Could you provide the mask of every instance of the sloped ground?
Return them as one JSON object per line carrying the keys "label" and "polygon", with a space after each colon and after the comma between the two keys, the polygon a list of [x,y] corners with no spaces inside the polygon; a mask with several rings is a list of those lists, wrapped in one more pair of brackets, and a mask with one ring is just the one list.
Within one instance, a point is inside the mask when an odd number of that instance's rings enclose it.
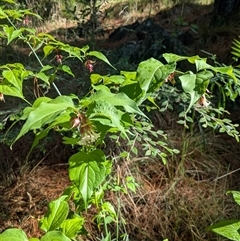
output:
{"label": "sloped ground", "polygon": [[[169,158],[167,167],[163,165],[160,160],[135,158],[129,162],[124,160],[116,166],[116,173],[124,184],[124,178],[128,175],[133,175],[140,186],[136,194],[130,193],[120,195],[122,213],[127,222],[126,228],[131,240],[142,240],[157,241],[166,238],[172,241],[191,240],[224,240],[206,231],[206,227],[215,222],[224,218],[239,218],[239,212],[231,197],[225,195],[227,190],[239,190],[239,184],[240,172],[233,172],[239,168],[239,144],[229,137],[222,135],[206,134],[206,149],[203,149],[201,136],[197,134],[193,136],[189,134],[183,135],[183,129],[174,123],[168,131],[170,143],[181,151],[179,155]],[[38,237],[42,234],[38,227],[38,221],[46,211],[47,203],[60,195],[69,182],[66,161],[70,151],[61,149],[61,144],[54,142],[56,146],[51,146],[52,151],[50,155],[44,154],[34,156],[36,160],[32,160],[31,165],[24,165],[22,159],[27,148],[24,142],[20,142],[9,155],[7,147],[0,147],[1,168],[0,197],[0,232],[9,227],[20,227],[31,237]],[[235,27],[208,28],[210,7],[194,8],[190,6],[178,6],[169,11],[155,16],[155,22],[171,32],[183,30],[185,32],[189,30],[192,22],[200,26],[196,34],[190,33],[194,40],[186,46],[190,53],[202,55],[201,49],[217,54],[219,61],[229,62],[231,58],[230,53],[231,40],[236,37],[239,29]],[[99,40],[102,48],[109,50],[120,48],[129,41],[139,41],[141,45],[145,40],[139,40],[134,31],[132,35],[112,42],[108,40]],[[99,234],[97,228],[92,225],[92,218],[95,210],[90,210],[86,226],[91,235],[87,238],[94,241]],[[118,202],[115,193],[108,193],[108,198],[117,208]],[[176,20],[180,22],[179,15],[189,24],[187,26],[176,24]],[[163,128],[162,120],[155,123],[159,128]],[[61,155],[53,149],[62,150]],[[174,117],[168,117],[175,123]],[[237,113],[236,120],[240,119]],[[10,170],[8,174],[5,170]]]}
{"label": "sloped ground", "polygon": [[[163,165],[159,159],[153,159],[135,158],[129,162],[124,160],[116,164],[116,174],[124,185],[126,176],[133,175],[140,186],[136,193],[119,194],[108,192],[107,199],[117,207],[119,197],[122,214],[126,221],[126,229],[130,236],[130,240],[161,240],[167,237],[171,240],[223,240],[206,231],[206,227],[215,222],[224,218],[239,218],[240,214],[231,197],[226,195],[226,190],[239,190],[240,173],[235,171],[239,166],[238,144],[232,139],[226,136],[216,136],[210,135],[206,136],[207,147],[205,151],[201,150],[201,137],[185,135],[184,139],[172,133],[169,138],[176,148],[182,151],[179,155],[169,159],[167,167]],[[17,175],[11,186],[6,187],[1,183],[0,208],[1,217],[0,222],[0,232],[9,227],[20,227],[31,237],[39,237],[42,233],[38,228],[38,221],[45,213],[48,202],[58,197],[69,184],[67,164],[48,164],[48,159],[33,168],[25,171],[22,175]],[[93,224],[94,208],[87,215],[86,229],[91,233],[87,240],[96,240],[99,235],[98,229]],[[189,145],[186,151],[183,150],[183,143]]]}

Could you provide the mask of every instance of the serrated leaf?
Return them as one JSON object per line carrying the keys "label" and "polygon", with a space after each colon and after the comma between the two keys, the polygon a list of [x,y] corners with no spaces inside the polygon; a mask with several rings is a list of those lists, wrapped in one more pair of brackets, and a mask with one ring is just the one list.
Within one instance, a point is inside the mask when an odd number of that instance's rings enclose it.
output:
{"label": "serrated leaf", "polygon": [[56,200],[52,201],[49,203],[47,212],[44,216],[40,221],[40,228],[44,231],[46,232],[51,231],[59,227],[67,217],[69,211],[69,207],[67,202],[64,200],[68,197],[65,195],[60,197]]}
{"label": "serrated leaf", "polygon": [[97,149],[89,153],[83,152],[79,152],[71,156],[69,160],[69,174],[70,180],[74,182],[82,196],[85,206],[86,207],[89,200],[92,195],[94,190],[101,184],[105,177],[106,171],[106,169],[103,163],[105,160],[105,156],[103,152],[101,150]]}
{"label": "serrated leaf", "polygon": [[0,241],[28,241],[28,240],[27,236],[23,230],[15,228],[11,228],[4,231],[4,232],[0,234]]}

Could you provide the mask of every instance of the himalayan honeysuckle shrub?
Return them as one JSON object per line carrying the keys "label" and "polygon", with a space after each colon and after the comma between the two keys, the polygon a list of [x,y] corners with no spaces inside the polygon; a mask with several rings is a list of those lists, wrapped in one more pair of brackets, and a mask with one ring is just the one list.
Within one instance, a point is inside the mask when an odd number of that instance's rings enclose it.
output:
{"label": "himalayan honeysuckle shrub", "polygon": [[[78,151],[69,158],[69,177],[72,183],[59,198],[49,203],[47,212],[39,223],[39,227],[46,233],[40,238],[29,238],[35,240],[47,241],[52,240],[64,241],[75,240],[78,236],[86,233],[84,226],[85,219],[84,214],[88,209],[94,206],[97,211],[94,219],[100,231],[102,240],[128,240],[128,235],[122,227],[125,222],[119,212],[120,208],[116,210],[112,204],[104,199],[105,192],[108,188],[111,177],[113,161],[109,160],[101,148],[107,135],[117,144],[122,139],[132,147],[130,151],[121,153],[120,157],[129,159],[138,153],[135,143],[142,143],[144,156],[153,156],[162,160],[166,165],[167,155],[177,154],[178,150],[170,148],[167,143],[167,136],[162,130],[154,131],[147,113],[152,107],[162,109],[156,101],[167,86],[171,86],[173,92],[180,93],[175,97],[184,96],[184,103],[179,122],[187,128],[189,123],[194,121],[192,113],[198,112],[198,121],[204,127],[210,127],[226,133],[234,137],[238,140],[239,134],[229,119],[220,119],[219,114],[225,113],[224,109],[213,107],[208,99],[209,93],[208,88],[213,78],[218,74],[227,76],[236,85],[240,85],[231,66],[223,67],[215,67],[208,64],[206,59],[196,56],[189,57],[172,54],[163,54],[164,62],[151,58],[140,63],[136,71],[122,71],[118,74],[112,75],[100,75],[93,71],[99,60],[114,68],[108,60],[100,51],[90,51],[88,46],[80,48],[62,42],[56,39],[50,34],[37,32],[34,28],[30,28],[28,24],[32,17],[40,17],[28,10],[19,10],[14,0],[2,0],[0,7],[0,18],[3,22],[0,26],[0,38],[8,44],[26,43],[39,66],[31,69],[22,63],[7,63],[0,66],[0,97],[2,101],[6,95],[18,98],[27,105],[18,119],[22,126],[11,147],[22,137],[29,132],[33,132],[35,137],[27,158],[29,158],[32,151],[51,130],[63,133],[63,144],[75,146]],[[85,66],[86,71],[90,72],[91,89],[87,95],[81,98],[72,94],[62,95],[55,78],[62,73],[67,74],[69,79],[74,77],[74,71],[68,63],[74,61],[81,65]],[[54,99],[39,91],[33,101],[24,94],[24,88],[28,82],[41,83],[47,88],[54,88],[58,96]],[[0,237],[0,241],[29,240],[24,231],[16,228],[4,230]],[[118,181],[116,189],[123,192],[131,191],[135,193],[137,185],[132,177],[127,177],[122,186]],[[186,61],[195,66],[195,72],[190,71],[182,72],[176,68],[179,61]],[[109,225],[116,225],[114,234],[110,232]],[[182,87],[175,89],[177,83]]]}

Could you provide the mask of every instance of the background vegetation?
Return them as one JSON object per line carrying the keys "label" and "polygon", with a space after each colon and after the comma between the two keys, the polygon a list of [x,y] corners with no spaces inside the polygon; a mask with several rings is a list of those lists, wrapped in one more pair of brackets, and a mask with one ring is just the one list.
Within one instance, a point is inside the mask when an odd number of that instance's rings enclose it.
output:
{"label": "background vegetation", "polygon": [[[190,4],[186,1],[112,1],[108,2],[92,1],[20,1],[13,7],[6,2],[2,6],[16,10],[28,8],[44,18],[41,20],[25,12],[14,21],[16,28],[33,28],[37,33],[51,33],[55,38],[45,35],[30,38],[26,35],[10,40],[12,36],[5,28],[5,18],[1,17],[3,22],[1,33],[2,48],[1,71],[13,67],[8,64],[19,62],[24,65],[24,69],[20,68],[21,73],[30,74],[23,89],[24,99],[32,103],[37,99],[47,96],[55,101],[59,91],[64,95],[75,94],[74,105],[66,105],[72,110],[68,118],[71,125],[65,126],[60,118],[57,124],[49,120],[47,124],[55,126],[43,140],[29,153],[36,134],[44,130],[44,126],[28,127],[24,132],[22,127],[27,119],[26,108],[28,104],[4,94],[0,106],[1,135],[0,162],[1,167],[0,228],[1,232],[10,227],[22,228],[28,237],[42,237],[46,231],[52,231],[47,221],[46,211],[49,201],[53,206],[66,201],[61,194],[67,195],[65,188],[72,187],[68,175],[68,158],[70,167],[79,148],[88,148],[85,142],[76,147],[74,140],[78,139],[79,122],[83,122],[85,117],[82,113],[85,99],[85,108],[89,109],[86,115],[96,126],[98,134],[103,133],[98,122],[107,126],[110,133],[100,146],[98,156],[106,158],[112,166],[111,174],[108,173],[110,167],[106,167],[106,180],[94,191],[95,196],[91,198],[78,193],[69,203],[71,212],[67,216],[79,221],[76,240],[162,240],[166,238],[170,240],[224,240],[206,230],[208,226],[222,219],[239,219],[239,212],[231,197],[225,195],[228,190],[237,190],[239,181],[238,134],[238,95],[239,19],[233,15],[230,23],[218,27],[210,25],[213,7],[212,2],[195,1]],[[134,124],[123,118],[117,127],[123,133],[133,124],[130,137],[123,139],[115,129],[91,112],[97,107],[88,105],[89,92],[98,91],[102,88],[109,89],[115,94],[123,92],[137,103],[138,107],[130,114],[134,114]],[[145,93],[144,98],[135,96],[121,82],[123,77],[132,81],[136,72],[141,75],[152,66],[161,66],[158,60],[168,67],[157,77],[162,85],[155,85]],[[193,73],[204,70],[210,71],[197,78],[206,81],[197,94],[192,87],[186,85],[189,70]],[[34,52],[46,66],[51,66],[55,72],[46,72],[35,58]],[[157,25],[152,22],[144,28],[146,18],[152,18]],[[81,199],[91,207],[86,210],[79,203]],[[179,57],[165,55],[165,60],[162,54],[168,52],[177,53]],[[76,54],[70,46],[75,46],[82,55]],[[120,114],[123,109],[116,103],[114,106]],[[25,135],[10,148],[14,140],[24,134]],[[137,20],[139,23],[138,28],[131,27]],[[146,52],[150,53],[154,61],[146,57]],[[76,183],[76,177],[70,176],[70,180]],[[62,145],[62,139],[64,135],[64,142],[73,145]],[[158,37],[164,33],[165,42]],[[34,51],[29,49],[28,42],[34,47]],[[207,62],[194,62],[197,60],[202,61],[207,56]],[[89,145],[94,149],[95,139]],[[112,115],[104,113],[106,120]],[[25,133],[33,128],[35,133]],[[110,62],[103,57],[100,53],[104,53]],[[66,135],[64,127],[71,133]],[[62,132],[56,132],[60,125]],[[185,57],[195,55],[193,59]],[[96,133],[90,133],[97,139]],[[160,25],[164,32],[159,32]],[[103,97],[95,100],[101,102]],[[101,52],[90,52],[95,49]],[[87,43],[91,49],[85,48]],[[173,62],[177,66],[169,66]],[[51,85],[56,83],[57,89]],[[60,101],[58,108],[64,103]],[[156,37],[150,33],[156,33]],[[123,102],[128,106],[129,102]]]}

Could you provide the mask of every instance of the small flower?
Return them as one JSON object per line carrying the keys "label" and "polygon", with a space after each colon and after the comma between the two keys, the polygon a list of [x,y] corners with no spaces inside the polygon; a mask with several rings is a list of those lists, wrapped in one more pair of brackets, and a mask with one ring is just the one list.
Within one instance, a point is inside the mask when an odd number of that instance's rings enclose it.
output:
{"label": "small flower", "polygon": [[197,103],[200,107],[207,107],[211,104],[210,103],[206,98],[204,94],[199,98],[199,99]]}
{"label": "small flower", "polygon": [[6,102],[5,101],[4,96],[1,92],[0,94],[0,101]]}
{"label": "small flower", "polygon": [[28,26],[30,22],[29,18],[28,17],[27,15],[22,21],[24,25]]}
{"label": "small flower", "polygon": [[175,74],[175,72],[174,72],[170,74],[169,74],[165,80],[165,83],[172,82],[170,83],[175,84],[176,83],[174,78]]}
{"label": "small flower", "polygon": [[85,63],[85,67],[87,68],[90,73],[94,72],[93,71],[94,66],[95,62],[91,60],[87,60]]}
{"label": "small flower", "polygon": [[70,120],[71,129],[72,128],[79,128],[81,124],[81,118],[77,116],[73,116]]}
{"label": "small flower", "polygon": [[58,53],[55,57],[55,58],[57,62],[57,63],[61,64],[62,62],[62,60],[63,56],[59,54]]}

